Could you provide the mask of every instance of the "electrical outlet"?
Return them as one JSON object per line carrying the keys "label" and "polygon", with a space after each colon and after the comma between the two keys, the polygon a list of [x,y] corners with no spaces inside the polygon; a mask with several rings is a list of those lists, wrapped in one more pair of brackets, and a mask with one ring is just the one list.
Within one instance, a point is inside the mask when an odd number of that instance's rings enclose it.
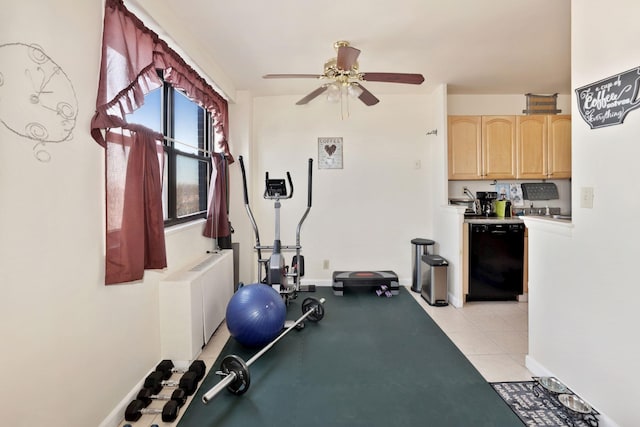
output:
{"label": "electrical outlet", "polygon": [[580,197],[580,207],[583,208],[593,208],[593,205],[594,191],[593,187],[583,187],[581,188]]}
{"label": "electrical outlet", "polygon": [[330,267],[330,263],[328,259],[324,259],[326,260],[323,260],[323,269],[328,270]]}

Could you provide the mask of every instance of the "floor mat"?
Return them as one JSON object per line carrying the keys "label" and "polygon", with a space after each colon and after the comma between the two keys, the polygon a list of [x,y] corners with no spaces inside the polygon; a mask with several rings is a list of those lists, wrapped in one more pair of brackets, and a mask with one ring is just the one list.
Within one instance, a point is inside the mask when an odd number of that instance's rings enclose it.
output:
{"label": "floor mat", "polygon": [[565,408],[558,400],[556,395],[546,391],[537,381],[528,381],[524,382],[506,382],[490,383],[494,389],[503,399],[526,426],[581,427],[598,427],[597,411],[593,410],[591,414],[584,414],[576,413]]}
{"label": "floor mat", "polygon": [[258,349],[248,349],[230,339],[178,424],[179,427],[292,426],[375,427],[428,425],[434,427],[461,426],[496,427],[522,426],[522,423],[473,366],[404,288],[400,288],[400,294],[391,298],[379,297],[372,291],[349,291],[343,296],[334,296],[330,287],[318,287],[315,293],[302,294],[288,306],[288,318],[294,320],[302,315],[300,304],[307,297],[326,298],[324,318],[318,323],[306,322],[304,329],[291,331],[250,366],[251,386],[245,394],[237,396],[223,390],[205,406],[201,396],[220,381],[214,373],[224,355],[235,354],[248,361]]}

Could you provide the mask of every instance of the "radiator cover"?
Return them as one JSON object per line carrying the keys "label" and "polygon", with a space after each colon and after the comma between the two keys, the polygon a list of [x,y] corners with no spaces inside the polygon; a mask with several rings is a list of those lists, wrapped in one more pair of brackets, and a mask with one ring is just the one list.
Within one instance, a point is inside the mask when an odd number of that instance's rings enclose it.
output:
{"label": "radiator cover", "polygon": [[169,275],[159,283],[160,331],[162,358],[180,362],[187,362],[195,359],[225,317],[226,307],[234,291],[233,250],[223,250],[216,254],[210,254],[185,269]]}

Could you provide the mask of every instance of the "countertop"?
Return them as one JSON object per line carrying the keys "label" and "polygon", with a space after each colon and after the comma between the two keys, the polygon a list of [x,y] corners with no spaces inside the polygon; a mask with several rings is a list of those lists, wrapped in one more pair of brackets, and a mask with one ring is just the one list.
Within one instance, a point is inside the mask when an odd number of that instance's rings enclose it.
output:
{"label": "countertop", "polygon": [[[471,216],[465,217],[464,222],[472,224],[490,224],[501,223],[508,224],[519,223],[523,223],[524,216],[502,217],[488,217],[479,215],[477,216]],[[528,215],[525,217],[540,219],[554,222],[565,223],[571,223],[570,217],[566,218],[555,218],[552,216],[532,215]]]}
{"label": "countertop", "polygon": [[523,223],[523,220],[519,217],[497,217],[475,216],[465,217],[464,222],[472,224],[497,224],[495,223],[508,224]]}

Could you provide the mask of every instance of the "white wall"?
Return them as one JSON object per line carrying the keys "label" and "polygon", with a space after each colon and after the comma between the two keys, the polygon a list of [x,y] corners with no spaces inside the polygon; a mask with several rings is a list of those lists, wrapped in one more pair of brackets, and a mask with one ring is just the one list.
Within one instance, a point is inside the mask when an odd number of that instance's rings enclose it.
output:
{"label": "white wall", "polygon": [[[34,156],[34,141],[18,135],[0,124],[0,279],[3,288],[0,303],[0,323],[2,379],[5,385],[0,393],[3,404],[2,424],[14,426],[98,426],[161,358],[158,321],[158,281],[167,274],[202,256],[211,242],[201,237],[201,223],[191,227],[178,227],[167,232],[168,272],[147,272],[143,282],[104,287],[104,151],[89,135],[90,120],[94,112],[100,59],[103,6],[101,1],[79,2],[71,0],[48,1],[15,2],[4,5],[0,20],[2,43],[38,44],[64,71],[74,87],[78,103],[78,116],[71,140],[43,147],[52,157],[48,163],[39,162]],[[22,117],[26,120],[41,120],[13,94],[21,88],[29,91],[33,86],[29,80],[17,81],[8,78],[14,71],[23,76],[26,56],[11,53],[9,61],[2,61],[3,80],[0,97],[3,117]]]}
{"label": "white wall", "polygon": [[[640,176],[637,164],[639,155],[640,113],[634,111],[629,114],[622,125],[591,130],[579,115],[575,114],[572,126],[573,150],[573,230],[550,229],[535,223],[528,224],[530,249],[530,275],[529,364],[556,376],[608,417],[606,425],[635,426],[640,419],[636,405],[640,397],[640,392],[636,385],[640,379],[638,333],[637,329],[640,318],[636,303],[640,297],[637,275],[639,229],[636,224],[640,201],[633,193]],[[577,88],[639,66],[640,46],[637,42],[637,17],[640,7],[636,0],[613,0],[605,4],[595,0],[572,1],[572,87]],[[595,195],[593,208],[580,208],[579,188],[592,187]],[[577,106],[574,94],[571,102]]]}
{"label": "white wall", "polygon": [[[295,228],[306,206],[307,158],[313,158],[313,206],[302,230],[301,241],[305,257],[306,279],[311,282],[329,282],[334,270],[393,270],[406,282],[411,279],[411,238],[432,236],[430,212],[434,201],[429,193],[431,156],[428,148],[429,138],[426,134],[428,127],[429,96],[383,96],[379,104],[368,108],[358,101],[350,100],[350,118],[341,120],[340,105],[328,103],[322,98],[303,107],[294,105],[299,97],[262,97],[254,100],[252,169],[254,173],[253,208],[258,223],[263,244],[272,244],[274,225],[273,201],[262,200],[265,171],[269,171],[271,177],[284,177],[287,170],[291,172],[295,187],[295,198],[281,202],[281,238],[284,244],[294,244]],[[318,137],[343,137],[344,169],[318,169]],[[330,269],[323,269],[323,260],[329,260]]]}
{"label": "white wall", "polygon": [[[1,364],[4,369],[0,401],[4,402],[3,424],[15,426],[97,426],[160,358],[157,281],[200,256],[211,244],[200,236],[200,226],[180,227],[167,232],[168,272],[147,272],[141,283],[103,287],[104,253],[103,151],[91,138],[87,129],[95,106],[103,3],[59,0],[46,2],[15,2],[4,6],[0,20],[4,43],[38,43],[62,68],[74,85],[80,109],[72,141],[46,145],[52,161],[42,164],[33,157],[33,142],[0,125],[0,282],[4,289],[0,303]],[[343,136],[346,167],[342,170],[314,170],[314,205],[302,234],[308,279],[329,280],[332,269],[394,269],[406,281],[410,276],[410,239],[417,236],[442,240],[444,219],[434,219],[434,206],[443,202],[444,184],[433,175],[443,160],[443,92],[417,97],[384,97],[378,106],[366,108],[354,103],[349,120],[340,121],[338,106],[317,102],[302,108],[293,105],[297,98],[258,98],[253,105],[249,96],[224,87],[238,102],[232,106],[232,144],[252,162],[251,192],[265,243],[271,238],[273,207],[259,197],[265,169],[277,174],[290,169],[298,185],[295,199],[283,202],[283,240],[290,242],[305,201],[306,157],[317,159],[317,136]],[[596,196],[593,209],[574,209],[574,232],[559,234],[530,225],[530,362],[555,374],[622,427],[637,424],[638,374],[637,310],[634,304],[640,295],[635,272],[637,229],[634,222],[640,199],[629,193],[638,177],[640,113],[632,111],[623,125],[591,131],[576,115],[573,125],[573,187],[594,187]],[[593,0],[573,1],[573,85],[577,87],[637,66],[640,49],[635,40],[635,18],[640,10],[634,0],[612,0],[605,7],[616,14],[616,20],[602,20],[602,4]],[[241,245],[253,245],[242,205],[234,197],[230,211]],[[216,68],[198,45],[181,36],[180,42],[217,82]],[[231,168],[233,192],[240,197],[238,164]],[[255,264],[254,256],[243,251],[243,264]],[[439,131],[436,139],[425,134],[436,126]],[[330,270],[321,269],[322,259],[330,260]],[[449,100],[450,112],[455,108],[455,98]],[[415,160],[421,160],[421,169],[414,169]],[[172,19],[158,11],[157,18]]]}

